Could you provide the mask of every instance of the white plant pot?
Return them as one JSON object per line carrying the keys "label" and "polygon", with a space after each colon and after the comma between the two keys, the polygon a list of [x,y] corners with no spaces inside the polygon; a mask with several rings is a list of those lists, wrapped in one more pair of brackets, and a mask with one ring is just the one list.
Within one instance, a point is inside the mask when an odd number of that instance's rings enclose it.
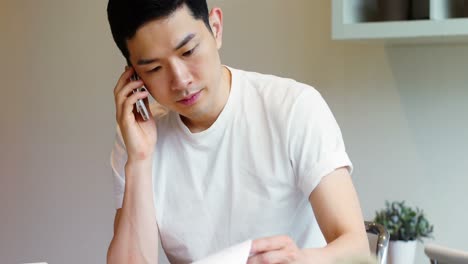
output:
{"label": "white plant pot", "polygon": [[387,264],[413,264],[414,262],[416,249],[417,245],[417,241],[390,241],[388,250],[387,255]]}

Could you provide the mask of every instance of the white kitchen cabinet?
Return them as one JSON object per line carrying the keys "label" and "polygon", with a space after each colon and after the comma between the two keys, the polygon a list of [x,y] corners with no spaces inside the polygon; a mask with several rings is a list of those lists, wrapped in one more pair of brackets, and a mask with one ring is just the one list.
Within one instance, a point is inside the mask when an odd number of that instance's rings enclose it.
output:
{"label": "white kitchen cabinet", "polygon": [[[461,42],[468,43],[468,0],[407,0],[408,2],[415,1],[419,1],[418,7],[422,7],[421,3],[428,5],[424,12],[428,12],[427,17],[418,20],[408,17],[407,19],[395,21],[383,21],[378,2],[379,0],[332,0],[332,39],[337,40],[372,41],[376,41],[392,43],[406,43]],[[417,17],[421,17],[420,11]]]}

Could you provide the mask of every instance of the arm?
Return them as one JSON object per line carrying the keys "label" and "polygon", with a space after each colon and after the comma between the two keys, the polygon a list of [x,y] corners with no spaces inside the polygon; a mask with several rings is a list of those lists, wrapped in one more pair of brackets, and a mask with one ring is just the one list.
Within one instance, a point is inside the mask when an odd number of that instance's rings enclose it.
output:
{"label": "arm", "polygon": [[153,193],[151,179],[151,162],[135,165],[127,163],[126,168],[126,181],[124,199],[122,208],[118,209],[116,215],[114,225],[114,236],[109,247],[107,257],[107,263],[157,263],[158,255],[158,232],[153,201]]}
{"label": "arm", "polygon": [[[158,231],[153,197],[152,180],[152,159],[157,139],[157,132],[154,118],[143,121],[141,116],[133,114],[134,105],[138,99],[143,99],[148,96],[148,92],[141,92],[133,93],[132,91],[143,84],[142,80],[130,81],[130,77],[135,71],[127,68],[120,78],[114,90],[116,109],[116,117],[128,157],[125,164],[125,182],[122,207],[117,211],[114,226],[114,236],[108,249],[107,262],[111,264],[120,263],[157,263],[158,257]],[[145,98],[146,108],[149,102]]]}
{"label": "arm", "polygon": [[370,255],[368,242],[361,210],[357,195],[350,176],[347,169],[340,168],[325,176],[319,184],[310,195],[309,200],[311,204],[318,223],[328,244],[325,248],[319,249],[306,249],[305,253],[308,259],[315,260],[319,263],[332,263],[340,257],[344,257],[354,255]]}
{"label": "arm", "polygon": [[340,168],[325,176],[319,184],[310,195],[309,200],[312,206],[319,225],[327,241],[328,245],[324,248],[312,249],[302,249],[298,248],[293,240],[287,236],[276,236],[259,239],[253,241],[251,252],[254,256],[249,258],[248,264],[267,263],[305,263],[332,264],[341,259],[356,256],[369,256],[369,251],[367,238],[359,204],[349,173],[346,169]]}

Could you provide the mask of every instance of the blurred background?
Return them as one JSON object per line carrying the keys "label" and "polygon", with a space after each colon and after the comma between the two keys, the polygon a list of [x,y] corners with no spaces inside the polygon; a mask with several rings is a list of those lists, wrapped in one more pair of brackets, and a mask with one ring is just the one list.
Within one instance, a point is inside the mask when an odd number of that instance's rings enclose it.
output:
{"label": "blurred background", "polygon": [[[365,218],[371,220],[377,210],[384,207],[385,200],[406,200],[408,204],[422,208],[435,228],[434,240],[445,245],[467,250],[465,225],[468,221],[467,199],[468,173],[466,169],[468,162],[468,73],[468,44],[396,45],[391,46],[375,43],[351,43],[331,40],[331,3],[327,0],[210,0],[210,6],[220,6],[224,12],[224,40],[221,52],[223,63],[238,68],[288,77],[310,84],[319,90],[330,106],[342,130],[347,149],[355,168],[353,176],[360,198]],[[101,0],[0,0],[0,76],[2,91],[0,98],[0,263],[46,262],[51,263],[104,263],[108,244],[112,236],[114,208],[109,157],[115,132],[113,88],[126,63],[112,40],[106,16],[107,1]],[[428,263],[420,244],[415,263]]]}

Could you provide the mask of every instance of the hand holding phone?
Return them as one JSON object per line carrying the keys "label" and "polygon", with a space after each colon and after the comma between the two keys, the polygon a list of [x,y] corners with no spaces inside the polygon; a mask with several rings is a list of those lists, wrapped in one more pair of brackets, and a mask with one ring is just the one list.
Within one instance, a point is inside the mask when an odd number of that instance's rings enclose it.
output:
{"label": "hand holding phone", "polygon": [[149,94],[144,87],[144,83],[140,80],[134,81],[136,78],[134,69],[128,67],[121,75],[114,89],[114,96],[116,108],[116,119],[124,142],[128,157],[128,161],[150,161],[154,151],[157,138],[156,120],[152,117],[151,109],[147,108],[148,104],[146,100]]}

